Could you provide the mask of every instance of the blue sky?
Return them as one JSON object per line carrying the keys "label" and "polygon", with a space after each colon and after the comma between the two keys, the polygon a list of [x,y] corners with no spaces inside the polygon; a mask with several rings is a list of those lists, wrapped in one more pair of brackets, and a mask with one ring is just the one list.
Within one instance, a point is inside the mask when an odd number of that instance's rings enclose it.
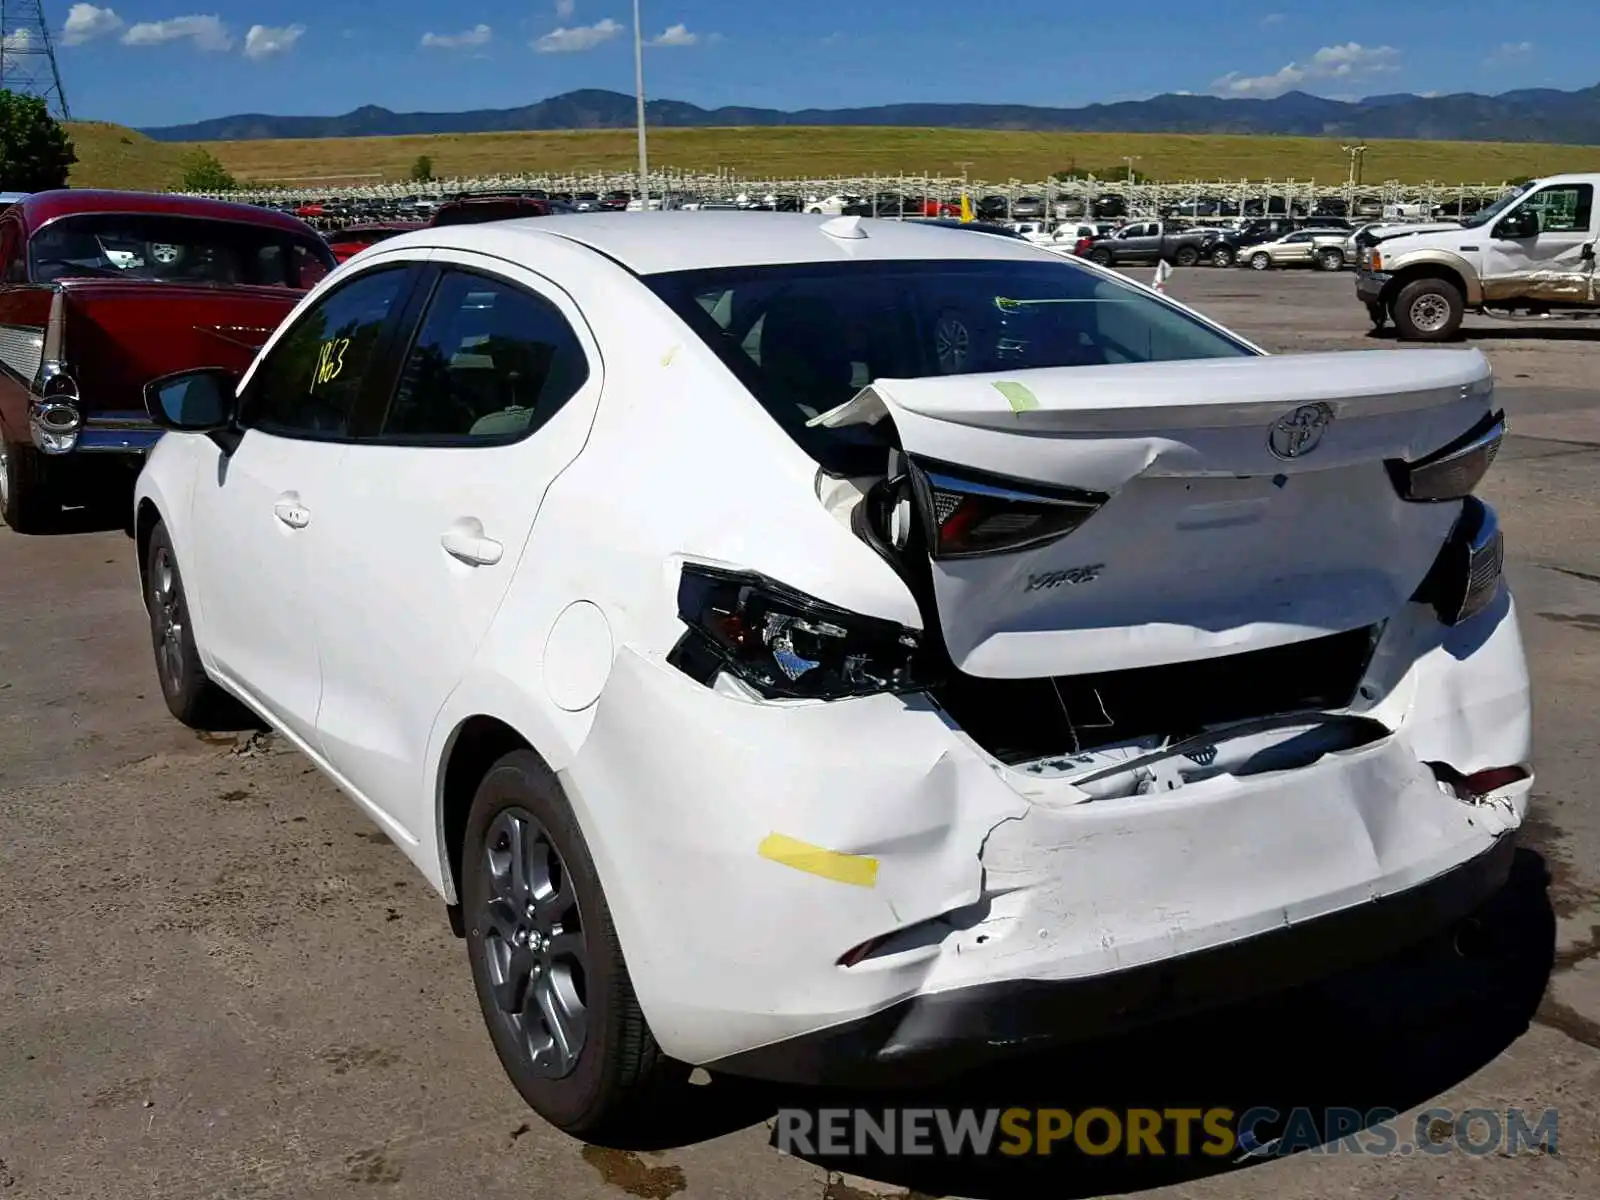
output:
{"label": "blue sky", "polygon": [[[647,90],[652,97],[785,108],[857,106],[906,101],[988,101],[1071,106],[1179,91],[1266,97],[1293,87],[1327,96],[1584,87],[1600,82],[1600,4],[1567,0],[1460,0],[1441,9],[1434,0],[1345,0],[1326,6],[1286,0],[1147,0],[1121,7],[992,0],[958,4],[940,0],[643,0]],[[404,111],[516,106],[583,86],[632,91],[631,0],[458,0],[447,7],[422,0],[112,0],[103,4],[46,2],[73,116],[151,127],[237,113],[336,114],[369,103]]]}

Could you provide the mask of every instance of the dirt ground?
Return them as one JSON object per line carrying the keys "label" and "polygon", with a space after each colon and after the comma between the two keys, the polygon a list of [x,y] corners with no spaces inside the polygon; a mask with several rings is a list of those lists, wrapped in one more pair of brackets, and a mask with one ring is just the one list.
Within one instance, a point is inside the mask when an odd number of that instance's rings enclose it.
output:
{"label": "dirt ground", "polygon": [[[864,1195],[1071,1197],[1152,1189],[1157,1197],[1576,1200],[1593,1196],[1600,1155],[1600,822],[1589,791],[1600,768],[1594,733],[1600,701],[1600,327],[1469,322],[1469,335],[1495,360],[1514,430],[1485,491],[1500,508],[1536,686],[1538,787],[1512,884],[1485,912],[1482,941],[1466,959],[1433,945],[1309,990],[1068,1056],[1040,1057],[916,1101],[972,1105],[1277,1105],[1560,1111],[1556,1153],[1363,1156],[1308,1152],[1208,1176],[1196,1162],[1069,1158],[972,1162],[857,1161],[848,1175],[774,1150],[768,1121],[779,1103],[819,1104],[818,1095],[711,1083],[654,1151],[587,1150],[533,1118],[503,1077],[479,1021],[462,944],[450,936],[441,905],[381,834],[297,756],[250,734],[198,737],[171,722],[158,696],[128,538],[90,523],[54,537],[0,537],[0,1198],[437,1197],[735,1197],[756,1200],[851,1200]],[[1176,275],[1171,291],[1276,351],[1377,347],[1347,276],[1195,270]]]}

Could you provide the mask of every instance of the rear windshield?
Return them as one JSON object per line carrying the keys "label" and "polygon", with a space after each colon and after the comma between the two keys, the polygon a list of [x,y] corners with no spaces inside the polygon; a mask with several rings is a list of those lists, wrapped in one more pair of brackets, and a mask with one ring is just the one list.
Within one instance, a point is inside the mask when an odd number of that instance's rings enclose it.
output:
{"label": "rear windshield", "polygon": [[1249,346],[1140,290],[1064,260],[959,260],[800,265],[704,270],[653,275],[644,281],[712,348],[787,432],[825,468],[844,475],[882,472],[887,433],[880,427],[807,428],[806,421],[848,400],[875,379],[997,372],[1034,368],[1237,357],[1256,354]]}
{"label": "rear windshield", "polygon": [[43,283],[71,277],[129,278],[194,283],[240,284],[309,288],[336,264],[322,240],[247,222],[179,216],[102,213],[65,217],[43,226],[29,241],[32,281]]}

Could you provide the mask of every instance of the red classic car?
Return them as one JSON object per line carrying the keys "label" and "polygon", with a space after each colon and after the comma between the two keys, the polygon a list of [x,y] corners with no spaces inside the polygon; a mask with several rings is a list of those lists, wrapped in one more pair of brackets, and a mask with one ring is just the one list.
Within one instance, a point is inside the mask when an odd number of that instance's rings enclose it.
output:
{"label": "red classic car", "polygon": [[349,226],[327,234],[325,238],[336,261],[342,263],[370,246],[402,233],[427,227],[426,222],[397,222],[371,223]]}
{"label": "red classic car", "polygon": [[160,434],[144,406],[142,385],[158,376],[199,365],[245,369],[267,337],[308,288],[337,265],[325,242],[303,221],[270,210],[190,197],[93,190],[62,190],[31,194],[0,213],[0,513],[12,528],[22,532],[47,526],[65,501],[129,480]]}

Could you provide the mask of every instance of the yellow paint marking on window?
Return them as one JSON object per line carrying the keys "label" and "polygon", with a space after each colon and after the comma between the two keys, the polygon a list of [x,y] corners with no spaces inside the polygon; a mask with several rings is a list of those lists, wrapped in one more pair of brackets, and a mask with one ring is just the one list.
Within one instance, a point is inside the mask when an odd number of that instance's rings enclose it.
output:
{"label": "yellow paint marking on window", "polygon": [[665,354],[660,363],[664,367],[670,366],[674,361],[679,349],[679,345],[673,345]]}
{"label": "yellow paint marking on window", "polygon": [[839,852],[812,845],[778,833],[771,833],[759,844],[758,853],[769,860],[839,883],[868,888],[875,887],[879,863],[875,858]]}
{"label": "yellow paint marking on window", "polygon": [[344,355],[350,345],[350,338],[335,338],[322,343],[318,349],[316,367],[314,371],[313,387],[330,382],[339,376],[344,366]]}

